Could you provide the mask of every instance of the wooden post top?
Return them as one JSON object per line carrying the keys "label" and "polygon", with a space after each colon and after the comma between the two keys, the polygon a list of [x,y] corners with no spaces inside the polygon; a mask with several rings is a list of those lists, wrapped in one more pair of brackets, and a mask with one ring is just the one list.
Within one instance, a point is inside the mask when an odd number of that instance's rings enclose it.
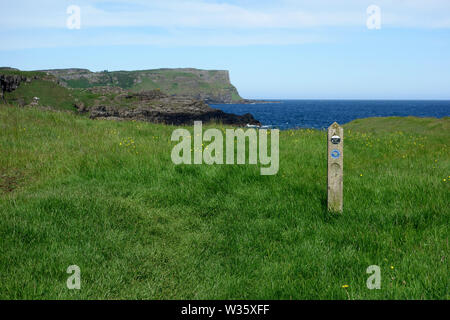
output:
{"label": "wooden post top", "polygon": [[339,128],[340,127],[338,123],[336,122],[334,122],[334,123],[330,125],[329,129],[332,128]]}
{"label": "wooden post top", "polygon": [[344,129],[336,122],[335,122],[329,126],[328,129],[329,132],[333,130],[338,131],[340,129]]}

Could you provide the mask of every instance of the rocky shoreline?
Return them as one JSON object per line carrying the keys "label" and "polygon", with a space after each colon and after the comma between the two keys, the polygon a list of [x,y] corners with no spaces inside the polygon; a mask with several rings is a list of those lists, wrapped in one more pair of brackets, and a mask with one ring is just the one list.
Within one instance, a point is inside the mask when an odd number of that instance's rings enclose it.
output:
{"label": "rocky shoreline", "polygon": [[[78,112],[89,112],[90,118],[95,119],[126,120],[136,120],[173,125],[192,125],[194,121],[211,122],[216,122],[231,125],[241,126],[252,125],[262,125],[250,114],[238,115],[227,113],[217,109],[212,108],[202,101],[191,99],[171,97],[159,91],[155,90],[138,93],[127,92],[117,95],[113,102],[104,103],[88,108],[77,105]],[[123,107],[128,101],[133,107]]]}

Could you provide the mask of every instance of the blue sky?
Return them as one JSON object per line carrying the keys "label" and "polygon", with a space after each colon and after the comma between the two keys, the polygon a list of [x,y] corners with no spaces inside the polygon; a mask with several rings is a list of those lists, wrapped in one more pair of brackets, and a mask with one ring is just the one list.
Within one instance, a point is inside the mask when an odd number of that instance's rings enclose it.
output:
{"label": "blue sky", "polygon": [[[135,0],[83,1],[79,0],[3,1],[0,5],[0,65],[16,67],[25,70],[77,67],[87,68],[93,71],[108,70],[134,70],[167,67],[192,67],[206,69],[225,69],[230,71],[231,80],[244,98],[356,99],[450,99],[450,0],[370,0],[261,1],[247,0],[239,1],[169,0],[153,1]],[[368,29],[366,25],[368,5],[377,5],[381,10],[381,29]],[[66,11],[71,4],[81,8],[81,29],[70,29],[65,25],[69,15]]]}

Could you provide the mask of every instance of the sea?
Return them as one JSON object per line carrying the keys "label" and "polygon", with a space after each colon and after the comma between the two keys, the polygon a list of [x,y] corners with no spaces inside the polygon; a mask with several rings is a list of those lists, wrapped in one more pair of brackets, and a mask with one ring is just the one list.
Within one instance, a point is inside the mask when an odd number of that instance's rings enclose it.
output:
{"label": "sea", "polygon": [[416,101],[410,100],[279,100],[271,102],[271,100],[265,100],[270,103],[238,104],[212,104],[211,107],[223,110],[224,112],[242,115],[246,113],[251,113],[262,125],[283,130],[298,128],[306,128],[325,129],[335,121],[340,124],[344,124],[356,119],[371,117],[408,116],[441,118],[450,116],[450,100],[441,101],[435,100],[420,100]]}

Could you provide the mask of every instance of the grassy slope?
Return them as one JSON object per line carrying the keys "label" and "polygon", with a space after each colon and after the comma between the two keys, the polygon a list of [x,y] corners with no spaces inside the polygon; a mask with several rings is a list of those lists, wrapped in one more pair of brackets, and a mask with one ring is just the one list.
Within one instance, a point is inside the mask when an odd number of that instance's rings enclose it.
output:
{"label": "grassy slope", "polygon": [[[326,145],[324,132],[312,130],[284,131],[280,138],[280,172],[275,176],[261,176],[257,167],[248,165],[233,166],[173,165],[169,157],[173,143],[169,141],[173,127],[135,122],[94,121],[70,114],[0,106],[0,187],[0,240],[0,298],[150,298],[250,298],[273,299],[321,298],[338,299],[433,298],[448,299],[448,208],[450,163],[448,157],[449,118],[439,120],[410,118],[368,119],[348,124],[345,139],[345,207],[343,216],[333,216],[326,213]],[[382,290],[367,290],[365,269],[372,264],[380,265],[382,272]],[[73,263],[81,267],[82,290],[68,290],[66,268]],[[396,123],[399,129],[389,129],[386,123]],[[427,124],[427,132],[418,128],[419,124]],[[370,127],[366,134],[360,131],[366,126]],[[376,137],[371,131],[382,129]]]}
{"label": "grassy slope", "polygon": [[42,106],[50,106],[56,109],[69,110],[74,110],[74,100],[69,89],[63,87],[51,81],[39,79],[38,80],[34,80],[29,83],[24,82],[14,91],[5,93],[5,98],[8,103],[17,104],[21,98],[25,104],[31,103],[34,96],[40,97],[39,104]]}
{"label": "grassy slope", "polygon": [[50,78],[46,78],[44,73],[38,72],[29,72],[9,70],[5,71],[0,70],[0,74],[14,74],[28,76],[38,75],[39,79],[33,79],[30,83],[22,82],[18,88],[14,91],[5,93],[5,98],[8,103],[13,105],[28,104],[32,102],[34,97],[39,97],[39,105],[42,106],[58,110],[75,111],[74,103],[81,102],[87,106],[90,106],[94,104],[95,100],[99,99],[103,96],[113,100],[116,94],[96,94],[83,89],[69,89],[58,84]]}
{"label": "grassy slope", "polygon": [[42,72],[32,71],[24,71],[4,69],[0,69],[0,75],[18,75],[25,76],[29,78],[36,78],[29,82],[22,82],[17,89],[11,92],[5,92],[5,98],[7,103],[15,105],[26,104],[30,104],[33,100],[34,97],[39,97],[39,104],[42,106],[49,106],[55,109],[64,110],[74,110],[74,98],[72,93],[76,91],[81,96],[86,94],[78,90],[72,91],[64,87],[57,84],[53,77],[46,76],[46,74]]}

